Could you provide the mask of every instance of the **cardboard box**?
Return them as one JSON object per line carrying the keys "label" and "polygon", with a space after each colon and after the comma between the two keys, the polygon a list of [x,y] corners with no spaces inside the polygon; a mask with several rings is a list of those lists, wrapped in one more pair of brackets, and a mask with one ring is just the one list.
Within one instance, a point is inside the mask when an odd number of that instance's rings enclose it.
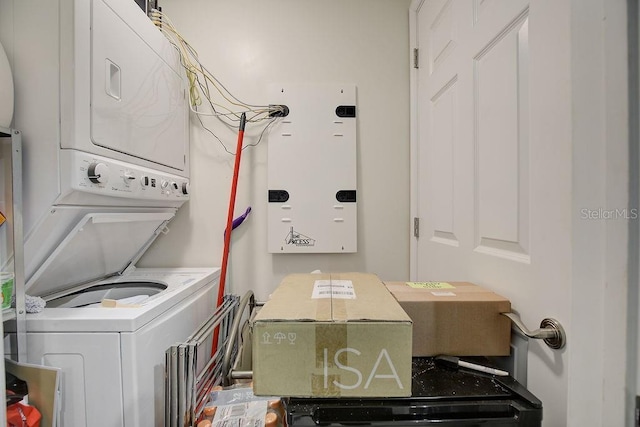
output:
{"label": "cardboard box", "polygon": [[285,277],[270,299],[257,314],[252,322],[253,384],[255,394],[297,397],[403,397],[411,396],[411,347],[412,327],[410,319],[376,275],[362,273],[344,273],[340,274],[295,274]]}
{"label": "cardboard box", "polygon": [[432,356],[442,354],[457,356],[504,356],[510,354],[511,321],[499,313],[511,311],[510,301],[495,293],[474,284],[466,282],[385,282],[386,286],[413,321],[413,356]]}

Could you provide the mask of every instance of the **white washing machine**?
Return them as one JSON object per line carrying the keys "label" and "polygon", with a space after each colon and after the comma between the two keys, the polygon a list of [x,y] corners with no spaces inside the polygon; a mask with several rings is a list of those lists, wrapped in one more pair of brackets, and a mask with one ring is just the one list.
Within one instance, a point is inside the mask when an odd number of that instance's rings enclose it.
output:
{"label": "white washing machine", "polygon": [[90,212],[81,217],[72,229],[56,246],[27,281],[27,294],[45,296],[47,304],[43,312],[26,315],[26,336],[27,362],[61,368],[60,425],[69,427],[82,426],[110,427],[119,426],[143,427],[164,426],[165,352],[172,345],[186,340],[215,310],[219,275],[218,268],[137,269],[132,265],[173,216],[174,212],[142,211],[124,211],[120,207],[115,212],[87,208]]}
{"label": "white washing machine", "polygon": [[[5,48],[14,75],[15,103],[13,127],[22,131],[26,295],[41,296],[48,302],[44,312],[26,315],[26,335],[18,334],[17,354],[26,351],[26,361],[62,368],[61,425],[68,427],[164,426],[164,360],[167,347],[186,340],[215,309],[219,271],[215,268],[135,269],[135,264],[189,198],[189,112],[186,80],[177,51],[132,0],[0,0],[0,40]],[[102,300],[120,300],[115,307],[102,307]]]}
{"label": "white washing machine", "polygon": [[[173,269],[134,269],[114,279],[101,281],[87,289],[49,302],[47,307],[40,313],[27,315],[27,330],[28,362],[62,368],[60,425],[103,427],[125,426],[138,427],[164,426],[165,378],[165,351],[173,344],[184,341],[212,312],[215,306],[219,273],[218,269],[177,268]],[[103,308],[100,303],[104,298],[128,301],[128,307]]]}

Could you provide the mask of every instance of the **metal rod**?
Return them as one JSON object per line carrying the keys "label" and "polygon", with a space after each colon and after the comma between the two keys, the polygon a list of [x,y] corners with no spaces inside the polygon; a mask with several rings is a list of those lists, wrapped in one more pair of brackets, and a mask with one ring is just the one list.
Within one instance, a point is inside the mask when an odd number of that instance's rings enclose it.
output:
{"label": "metal rod", "polygon": [[225,386],[230,385],[231,375],[230,376],[231,368],[231,356],[235,346],[236,338],[240,333],[239,328],[245,308],[249,305],[250,315],[255,305],[255,298],[252,291],[248,291],[242,298],[239,303],[238,308],[229,335],[222,366],[223,370],[223,381]]}
{"label": "metal rod", "polygon": [[224,319],[228,314],[234,308],[235,304],[233,299],[230,298],[225,301],[223,305],[217,308],[215,313],[208,319],[203,324],[192,336],[188,338],[188,341],[194,341],[200,344],[207,338],[209,337],[215,327],[224,320]]}
{"label": "metal rod", "polygon": [[170,369],[170,379],[171,383],[170,394],[171,401],[169,406],[171,411],[170,422],[170,427],[178,427],[178,381],[177,364],[178,352],[177,345],[175,345],[170,347],[169,351]]}
{"label": "metal rod", "polygon": [[185,372],[187,368],[185,358],[185,344],[180,344],[178,347],[177,374],[178,396],[177,410],[180,415],[179,422],[179,427],[187,427],[185,418],[186,412],[186,385]]}
{"label": "metal rod", "polygon": [[229,376],[233,379],[252,379],[253,377],[253,371],[231,371]]}

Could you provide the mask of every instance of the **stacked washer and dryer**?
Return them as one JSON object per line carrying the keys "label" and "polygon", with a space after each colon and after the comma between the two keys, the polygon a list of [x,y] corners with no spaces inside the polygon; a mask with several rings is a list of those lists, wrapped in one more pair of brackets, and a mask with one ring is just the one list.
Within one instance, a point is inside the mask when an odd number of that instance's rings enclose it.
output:
{"label": "stacked washer and dryer", "polygon": [[62,368],[60,421],[64,427],[164,426],[164,351],[177,342],[184,341],[215,309],[219,271],[215,268],[135,268],[135,264],[189,198],[189,118],[188,95],[178,53],[133,0],[0,0],[0,41],[5,48],[13,70],[15,89],[15,108],[13,126],[23,134],[25,265],[26,295],[43,297],[48,303],[43,312],[26,315],[27,362]]}

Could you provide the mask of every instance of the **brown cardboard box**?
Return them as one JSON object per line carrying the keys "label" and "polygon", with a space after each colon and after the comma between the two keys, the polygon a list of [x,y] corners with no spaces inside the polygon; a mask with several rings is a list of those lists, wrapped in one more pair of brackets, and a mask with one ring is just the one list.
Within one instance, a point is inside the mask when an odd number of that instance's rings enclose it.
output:
{"label": "brown cardboard box", "polygon": [[503,356],[510,354],[510,320],[499,313],[510,311],[510,301],[500,295],[468,282],[385,282],[387,287],[413,321],[413,356],[431,356],[442,354],[457,356]]}
{"label": "brown cardboard box", "polygon": [[411,395],[411,347],[412,327],[410,319],[376,275],[361,273],[342,273],[338,274],[295,274],[285,277],[270,299],[257,314],[252,322],[253,386],[255,395],[268,395],[306,397],[405,397]]}

